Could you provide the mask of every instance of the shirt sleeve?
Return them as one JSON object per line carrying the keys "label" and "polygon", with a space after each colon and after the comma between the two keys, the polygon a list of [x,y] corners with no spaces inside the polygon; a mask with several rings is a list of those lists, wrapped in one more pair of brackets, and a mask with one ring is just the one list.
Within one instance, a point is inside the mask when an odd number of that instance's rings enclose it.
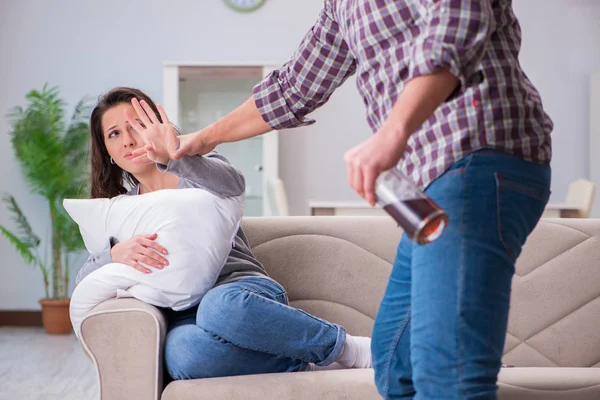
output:
{"label": "shirt sleeve", "polygon": [[245,192],[245,180],[243,174],[233,166],[229,162],[225,157],[215,152],[202,156],[185,156],[178,160],[170,160],[167,165],[157,164],[157,168],[162,172],[168,172],[188,181],[195,187],[204,189],[220,197],[225,198],[240,196]]}
{"label": "shirt sleeve", "polygon": [[356,62],[343,38],[340,28],[334,17],[332,0],[326,0],[325,4],[316,23],[305,36],[300,45],[289,60],[280,68],[271,72],[264,80],[254,87],[253,93],[256,106],[266,123],[273,129],[282,129],[310,125],[316,121],[304,117],[311,112],[326,103],[336,88],[342,85],[344,81],[356,71]]}
{"label": "shirt sleeve", "polygon": [[79,270],[76,277],[75,282],[77,286],[87,275],[103,266],[112,262],[111,254],[110,251],[113,246],[117,243],[116,238],[110,238],[104,250],[98,254],[90,254],[87,260]]}
{"label": "shirt sleeve", "polygon": [[423,34],[419,36],[411,47],[409,79],[425,75],[429,75],[440,69],[446,69],[459,79],[462,88],[467,87],[476,77],[478,68],[492,33],[495,29],[495,21],[493,11],[489,0],[419,0],[420,6],[424,11],[426,23]]}

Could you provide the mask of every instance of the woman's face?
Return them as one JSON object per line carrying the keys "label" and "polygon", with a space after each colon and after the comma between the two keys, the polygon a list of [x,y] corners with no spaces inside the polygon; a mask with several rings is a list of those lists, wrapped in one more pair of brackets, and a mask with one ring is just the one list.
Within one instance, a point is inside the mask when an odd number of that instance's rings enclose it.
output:
{"label": "woman's face", "polygon": [[137,164],[132,162],[132,152],[137,149],[144,146],[143,138],[131,127],[126,118],[125,113],[127,109],[132,116],[137,114],[130,103],[122,103],[107,110],[102,117],[102,127],[104,140],[107,151],[117,165],[126,171],[136,175],[148,171],[153,168],[155,168],[154,164]]}

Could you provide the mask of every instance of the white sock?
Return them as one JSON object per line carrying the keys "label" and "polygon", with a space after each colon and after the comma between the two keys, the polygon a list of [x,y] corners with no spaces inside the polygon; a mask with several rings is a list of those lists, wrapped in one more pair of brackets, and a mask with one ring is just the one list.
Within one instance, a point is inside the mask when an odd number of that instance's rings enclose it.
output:
{"label": "white sock", "polygon": [[340,364],[348,368],[372,368],[371,345],[371,338],[365,337],[352,336],[347,334],[345,343],[342,350],[336,360]]}

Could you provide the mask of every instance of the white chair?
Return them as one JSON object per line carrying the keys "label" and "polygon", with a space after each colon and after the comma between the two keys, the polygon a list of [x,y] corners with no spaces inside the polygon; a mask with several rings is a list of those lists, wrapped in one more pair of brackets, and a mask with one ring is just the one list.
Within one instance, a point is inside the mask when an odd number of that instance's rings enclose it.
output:
{"label": "white chair", "polygon": [[285,189],[283,182],[280,178],[269,178],[266,183],[267,185],[267,193],[269,205],[270,205],[271,215],[276,216],[289,216],[289,207],[287,195]]}
{"label": "white chair", "polygon": [[579,179],[570,183],[567,194],[566,202],[559,204],[548,204],[544,212],[543,217],[576,218],[588,218],[590,214],[593,205],[596,189],[596,185],[592,182],[586,179]]}

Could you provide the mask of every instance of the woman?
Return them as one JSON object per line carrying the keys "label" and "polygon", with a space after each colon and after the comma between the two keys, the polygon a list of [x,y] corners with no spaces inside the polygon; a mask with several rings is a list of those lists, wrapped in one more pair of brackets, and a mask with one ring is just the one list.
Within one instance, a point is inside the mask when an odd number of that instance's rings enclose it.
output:
{"label": "woman", "polygon": [[[174,379],[190,379],[238,375],[312,370],[335,363],[347,368],[371,368],[370,338],[349,336],[343,327],[330,323],[288,306],[288,300],[284,288],[270,277],[252,252],[244,233],[240,227],[227,261],[214,288],[209,291],[197,307],[179,312],[164,309],[168,322],[168,331],[164,349],[167,369]],[[124,194],[136,195],[158,190],[191,187],[203,188],[222,197],[238,196],[245,191],[244,177],[225,158],[215,153],[200,157],[193,156],[174,161],[168,155],[178,144],[177,134],[161,107],[139,90],[128,88],[115,88],[101,98],[91,114],[91,194],[93,198],[108,198]],[[102,254],[91,254],[76,278],[77,283],[94,270],[114,261],[125,264],[145,273],[152,273],[154,269],[168,268],[167,250],[155,242],[156,234],[149,232],[144,236],[134,237],[121,243],[111,240]],[[128,190],[124,187],[125,182],[132,187]]]}

